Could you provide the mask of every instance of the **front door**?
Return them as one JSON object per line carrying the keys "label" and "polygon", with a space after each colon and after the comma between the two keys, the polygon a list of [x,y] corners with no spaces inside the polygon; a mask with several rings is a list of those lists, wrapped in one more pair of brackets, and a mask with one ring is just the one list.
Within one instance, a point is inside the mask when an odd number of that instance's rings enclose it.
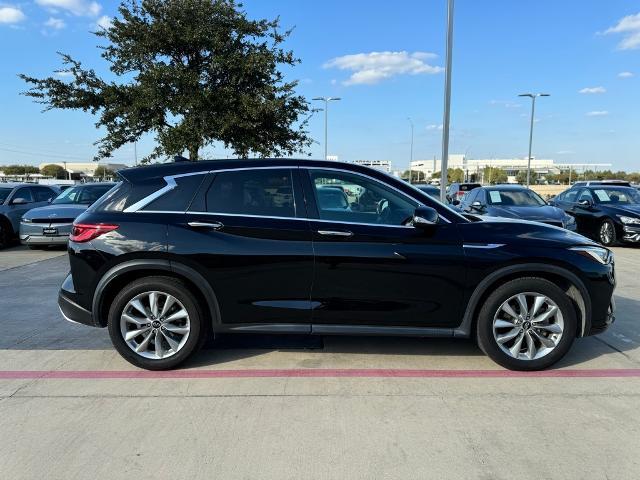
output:
{"label": "front door", "polygon": [[313,324],[340,324],[407,327],[452,327],[459,325],[465,272],[463,248],[455,226],[442,218],[439,224],[425,230],[406,225],[418,202],[383,182],[364,175],[338,170],[301,168],[309,214],[315,218],[310,220],[316,263],[312,294],[313,312]]}

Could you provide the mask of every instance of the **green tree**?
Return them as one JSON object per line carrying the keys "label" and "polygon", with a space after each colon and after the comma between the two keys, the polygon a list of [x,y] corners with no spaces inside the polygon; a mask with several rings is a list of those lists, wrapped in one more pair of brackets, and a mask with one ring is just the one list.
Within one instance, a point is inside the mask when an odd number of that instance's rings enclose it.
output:
{"label": "green tree", "polygon": [[113,151],[149,132],[155,135],[157,146],[145,160],[188,152],[190,160],[197,160],[202,147],[219,142],[239,155],[284,156],[305,150],[312,143],[306,131],[308,104],[304,98],[295,94],[296,81],[286,83],[280,67],[290,68],[300,61],[282,45],[292,31],[280,32],[278,20],[250,20],[236,0],[124,0],[111,27],[94,33],[109,42],[100,49],[117,81],[103,79],[92,69],[87,69],[69,55],[62,53],[63,71],[71,75],[70,81],[54,77],[40,79],[23,74],[19,75],[31,87],[25,94],[50,109],[82,110],[99,116],[95,127],[106,129],[106,135],[98,141],[96,160],[111,156]]}
{"label": "green tree", "polygon": [[[527,179],[527,170],[519,170],[516,176],[516,180],[519,184],[526,185]],[[530,183],[532,184],[536,184],[538,180],[538,175],[535,171],[531,170],[530,175]]]}
{"label": "green tree", "polygon": [[67,174],[66,170],[62,166],[55,164],[46,164],[40,170],[40,174],[57,179],[62,179],[66,178]]}
{"label": "green tree", "polygon": [[10,165],[1,167],[0,168],[4,173],[6,175],[26,175],[40,173],[39,169],[35,166],[23,165]]}
{"label": "green tree", "polygon": [[493,184],[505,183],[509,179],[506,173],[503,169],[496,167],[488,167],[483,168],[483,179],[484,183]]}
{"label": "green tree", "polygon": [[101,178],[112,178],[116,172],[101,165],[95,169],[94,173],[94,177]]}
{"label": "green tree", "polygon": [[[449,183],[460,182],[464,182],[465,175],[463,170],[460,168],[447,168],[447,182]],[[432,174],[432,178],[439,179],[441,178],[441,172],[439,171]]]}

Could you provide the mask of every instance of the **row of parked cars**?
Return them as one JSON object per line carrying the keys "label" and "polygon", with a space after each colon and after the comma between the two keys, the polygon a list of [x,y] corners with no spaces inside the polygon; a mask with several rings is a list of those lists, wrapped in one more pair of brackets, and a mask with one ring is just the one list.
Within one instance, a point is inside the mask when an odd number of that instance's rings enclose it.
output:
{"label": "row of parked cars", "polygon": [[12,243],[18,236],[22,243],[34,249],[58,245],[66,245],[75,218],[115,185],[111,183],[87,183],[70,186],[43,185],[24,183],[2,183],[0,187],[0,247],[4,247]]}
{"label": "row of parked cars", "polygon": [[[577,182],[565,191],[548,201],[530,189],[519,185],[502,185],[482,186],[476,183],[452,183],[447,190],[447,198],[454,207],[466,215],[512,218],[540,222],[574,231],[596,240],[607,247],[619,243],[640,243],[640,192],[628,182],[614,180],[596,181]],[[439,198],[439,189],[433,186],[423,185],[418,187],[435,198]]]}

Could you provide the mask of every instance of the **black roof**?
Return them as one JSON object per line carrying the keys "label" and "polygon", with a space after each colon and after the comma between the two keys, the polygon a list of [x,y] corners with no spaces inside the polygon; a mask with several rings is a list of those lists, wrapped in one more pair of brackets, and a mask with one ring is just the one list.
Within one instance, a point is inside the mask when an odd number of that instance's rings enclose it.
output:
{"label": "black roof", "polygon": [[270,166],[295,167],[300,165],[325,168],[340,168],[363,173],[380,178],[394,178],[387,174],[372,168],[355,164],[328,160],[292,159],[265,158],[261,159],[229,159],[176,162],[156,164],[119,170],[118,174],[127,180],[133,182],[202,171],[216,170],[220,169],[251,168]]}

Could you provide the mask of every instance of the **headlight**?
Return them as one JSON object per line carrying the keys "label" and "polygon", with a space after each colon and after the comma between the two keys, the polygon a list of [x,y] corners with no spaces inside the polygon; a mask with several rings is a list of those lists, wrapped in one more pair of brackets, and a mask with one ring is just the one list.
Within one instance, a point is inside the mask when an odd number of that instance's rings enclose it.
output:
{"label": "headlight", "polygon": [[595,260],[601,264],[605,264],[609,263],[612,259],[613,255],[608,249],[602,247],[592,246],[580,246],[570,248],[570,250],[574,251],[592,260]]}
{"label": "headlight", "polygon": [[567,225],[571,225],[576,223],[576,221],[574,217],[570,215],[566,214],[565,215],[564,220],[564,224]]}
{"label": "headlight", "polygon": [[631,217],[619,215],[618,217],[623,224],[640,224],[640,218]]}
{"label": "headlight", "polygon": [[23,217],[22,216],[21,221],[24,223],[30,223],[32,222],[31,219],[30,219]]}

